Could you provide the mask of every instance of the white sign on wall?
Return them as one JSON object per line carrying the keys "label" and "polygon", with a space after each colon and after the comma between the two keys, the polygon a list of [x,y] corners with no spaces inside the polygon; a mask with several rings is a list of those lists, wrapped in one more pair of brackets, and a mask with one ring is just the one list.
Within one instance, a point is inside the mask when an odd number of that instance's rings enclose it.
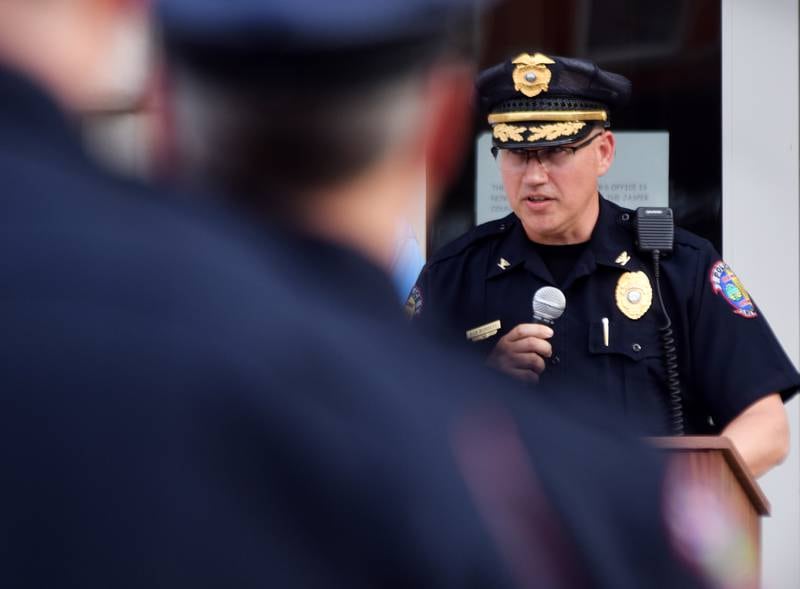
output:
{"label": "white sign on wall", "polygon": [[[632,209],[642,206],[667,207],[669,200],[669,133],[664,131],[654,132],[615,132],[617,146],[614,163],[606,175],[599,179],[598,188],[604,197],[622,206]],[[497,163],[491,153],[491,133],[487,131],[479,136],[476,143],[476,225],[506,216],[511,212],[505,193]]]}
{"label": "white sign on wall", "polygon": [[642,206],[661,207],[669,207],[669,132],[614,132],[617,144],[614,163],[606,175],[599,179],[598,186],[601,194],[606,198],[626,208],[635,209]]}
{"label": "white sign on wall", "polygon": [[497,162],[491,153],[492,141],[492,135],[488,131],[480,134],[476,142],[476,182],[475,199],[476,225],[506,216],[511,212],[506,196]]}

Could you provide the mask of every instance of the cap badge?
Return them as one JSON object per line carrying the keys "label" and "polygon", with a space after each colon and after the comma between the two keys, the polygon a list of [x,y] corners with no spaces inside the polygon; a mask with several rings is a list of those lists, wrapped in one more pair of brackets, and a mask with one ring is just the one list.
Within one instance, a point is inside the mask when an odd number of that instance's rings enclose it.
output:
{"label": "cap badge", "polygon": [[547,65],[556,63],[552,60],[539,52],[532,56],[526,53],[523,53],[516,57],[512,62],[516,67],[513,73],[514,86],[516,90],[529,97],[534,97],[541,93],[547,91],[551,80],[552,74]]}
{"label": "cap badge", "polygon": [[627,272],[621,275],[616,286],[615,297],[617,306],[622,313],[631,320],[639,320],[649,309],[652,303],[652,288],[648,276],[642,271],[635,272]]}
{"label": "cap badge", "polygon": [[616,258],[615,263],[616,263],[622,266],[625,266],[631,260],[631,256],[626,252],[628,251],[624,251]]}
{"label": "cap badge", "polygon": [[501,270],[505,270],[512,265],[511,264],[511,263],[504,258],[501,258],[497,265]]}
{"label": "cap badge", "polygon": [[750,296],[739,279],[730,267],[724,261],[720,260],[713,265],[710,271],[709,276],[712,288],[713,294],[721,295],[733,309],[735,314],[739,315],[746,318],[754,318],[758,316],[752,300]]}

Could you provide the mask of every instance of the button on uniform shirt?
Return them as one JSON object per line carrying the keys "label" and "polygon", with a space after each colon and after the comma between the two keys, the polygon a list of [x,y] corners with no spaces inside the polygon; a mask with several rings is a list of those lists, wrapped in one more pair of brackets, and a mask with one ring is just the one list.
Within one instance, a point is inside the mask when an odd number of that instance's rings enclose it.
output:
{"label": "button on uniform shirt", "polygon": [[[576,258],[575,266],[556,281],[536,245],[530,241],[515,214],[479,226],[435,254],[422,271],[405,307],[416,323],[464,343],[485,359],[502,336],[519,324],[532,322],[532,296],[543,285],[558,286],[566,295],[566,310],[554,325],[553,352],[535,392],[563,402],[588,395],[627,416],[636,429],[649,434],[670,434],[668,390],[665,384],[665,346],[661,332],[666,322],[658,302],[650,254],[637,252],[632,214],[601,197],[600,217],[590,240]],[[689,433],[717,433],[752,403],[776,390],[787,400],[800,384],[800,377],[756,305],[730,267],[707,241],[676,227],[673,253],[661,260],[661,292],[672,324],[675,356],[678,362],[684,415]],[[493,323],[490,338],[469,340],[466,332]]]}

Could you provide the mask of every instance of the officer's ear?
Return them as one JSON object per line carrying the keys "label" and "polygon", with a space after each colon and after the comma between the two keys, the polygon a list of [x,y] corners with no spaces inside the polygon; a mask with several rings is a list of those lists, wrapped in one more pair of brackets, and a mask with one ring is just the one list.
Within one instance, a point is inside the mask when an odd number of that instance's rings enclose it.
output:
{"label": "officer's ear", "polygon": [[[70,110],[79,112],[94,111],[108,112],[129,109],[139,104],[137,100],[126,100],[135,90],[130,90],[131,79],[140,77],[140,71],[146,64],[139,65],[138,53],[146,53],[149,30],[149,13],[146,0],[54,0],[46,2],[33,2],[29,0],[0,0],[0,54],[4,60],[42,84]],[[122,94],[127,104],[120,104]]]}
{"label": "officer's ear", "polygon": [[604,136],[598,139],[598,171],[597,175],[600,176],[604,175],[610,168],[613,162],[615,154],[616,142],[614,134],[610,131],[605,131]]}
{"label": "officer's ear", "polygon": [[443,191],[454,178],[460,167],[471,131],[475,69],[471,65],[459,63],[449,63],[434,68],[428,84],[426,118],[426,153],[428,208],[432,212],[436,211]]}

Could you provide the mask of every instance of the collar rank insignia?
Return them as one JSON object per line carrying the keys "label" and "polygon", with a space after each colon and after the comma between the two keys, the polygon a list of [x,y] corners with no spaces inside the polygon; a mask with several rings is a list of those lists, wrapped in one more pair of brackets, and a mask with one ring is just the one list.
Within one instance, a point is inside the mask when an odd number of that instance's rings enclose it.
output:
{"label": "collar rank insignia", "polygon": [[622,313],[631,320],[639,320],[649,309],[652,303],[652,288],[648,276],[642,271],[635,272],[627,272],[621,275],[616,286],[615,297],[617,306]]}
{"label": "collar rank insignia", "polygon": [[485,324],[469,330],[466,333],[466,337],[472,342],[476,342],[484,340],[496,335],[501,328],[501,320],[497,320],[490,323]]}
{"label": "collar rank insignia", "polygon": [[626,252],[628,251],[624,251],[616,258],[615,263],[616,263],[622,266],[625,266],[631,259],[630,255]]}
{"label": "collar rank insignia", "polygon": [[504,258],[501,258],[498,263],[497,265],[501,270],[505,270],[512,265],[511,264],[511,263]]}

